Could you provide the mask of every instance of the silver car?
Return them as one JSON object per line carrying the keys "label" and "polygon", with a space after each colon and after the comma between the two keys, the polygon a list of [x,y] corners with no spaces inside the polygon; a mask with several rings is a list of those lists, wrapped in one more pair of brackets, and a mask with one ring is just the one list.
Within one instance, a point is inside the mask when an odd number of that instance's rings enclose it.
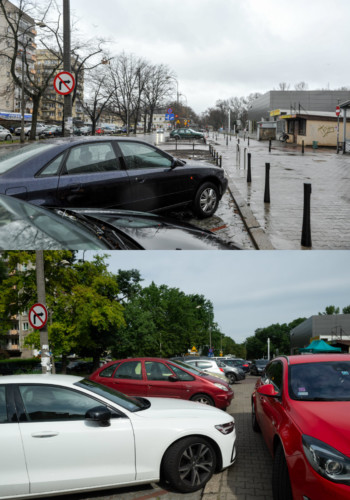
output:
{"label": "silver car", "polygon": [[4,127],[0,125],[0,140],[4,140],[5,141],[10,140],[12,139],[12,135],[9,130]]}

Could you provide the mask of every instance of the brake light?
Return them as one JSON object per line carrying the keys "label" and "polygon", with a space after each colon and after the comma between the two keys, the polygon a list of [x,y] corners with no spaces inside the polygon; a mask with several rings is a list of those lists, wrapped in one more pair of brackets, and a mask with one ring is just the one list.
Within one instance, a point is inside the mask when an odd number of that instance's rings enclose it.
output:
{"label": "brake light", "polygon": [[224,372],[223,368],[220,368],[220,371],[223,372]]}

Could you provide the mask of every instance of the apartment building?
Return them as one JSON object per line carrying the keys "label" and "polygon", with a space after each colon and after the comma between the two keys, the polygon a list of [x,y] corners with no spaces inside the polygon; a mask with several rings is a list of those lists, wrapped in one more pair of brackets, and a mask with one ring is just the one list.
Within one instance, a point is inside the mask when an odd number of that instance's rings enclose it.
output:
{"label": "apartment building", "polygon": [[[13,80],[10,69],[12,60],[5,56],[12,58],[14,42],[12,32],[6,19],[1,12],[0,19],[0,112],[9,113],[18,113],[22,112],[21,105],[22,92],[21,87],[16,86]],[[26,70],[28,65],[28,71],[35,76],[36,49],[35,38],[36,34],[35,23],[34,19],[20,11],[17,7],[7,0],[4,0],[5,7],[10,16],[11,22],[19,27],[19,45],[20,49],[17,54],[15,70],[17,75],[21,79],[22,69]],[[25,97],[24,108],[25,114],[32,113],[32,105],[31,100]]]}

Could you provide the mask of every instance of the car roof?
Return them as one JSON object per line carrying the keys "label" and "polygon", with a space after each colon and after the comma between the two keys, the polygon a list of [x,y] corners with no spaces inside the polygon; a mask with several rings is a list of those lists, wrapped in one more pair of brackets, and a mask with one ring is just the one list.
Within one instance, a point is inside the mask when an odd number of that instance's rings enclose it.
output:
{"label": "car roof", "polygon": [[82,377],[70,375],[58,374],[23,374],[21,375],[7,375],[0,378],[0,384],[13,384],[18,383],[25,384],[29,383],[34,384],[49,384],[69,386],[83,379]]}
{"label": "car roof", "polygon": [[333,353],[329,354],[323,353],[325,354],[314,354],[292,355],[283,357],[275,358],[273,359],[279,359],[283,358],[287,359],[288,364],[293,365],[297,364],[310,363],[320,362],[335,361],[350,361],[350,353]]}

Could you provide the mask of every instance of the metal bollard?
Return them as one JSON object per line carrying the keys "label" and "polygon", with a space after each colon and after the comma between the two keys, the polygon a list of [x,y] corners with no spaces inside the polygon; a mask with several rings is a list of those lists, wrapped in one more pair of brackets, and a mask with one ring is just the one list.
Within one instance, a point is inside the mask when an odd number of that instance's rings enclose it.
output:
{"label": "metal bollard", "polygon": [[303,221],[302,230],[301,245],[308,248],[312,247],[311,236],[310,212],[311,185],[308,183],[304,183],[304,204]]}
{"label": "metal bollard", "polygon": [[248,147],[249,145],[249,141],[250,139],[248,135],[248,137]]}
{"label": "metal bollard", "polygon": [[218,151],[216,155],[216,159],[215,162],[216,160],[216,165],[218,165],[219,157]]}
{"label": "metal bollard", "polygon": [[269,152],[271,152],[271,139],[269,139]]}
{"label": "metal bollard", "polygon": [[251,153],[248,153],[248,162],[247,179],[247,183],[251,183]]}
{"label": "metal bollard", "polygon": [[175,139],[175,143],[176,145],[175,150],[177,150],[177,143],[178,139],[176,137]]}
{"label": "metal bollard", "polygon": [[302,140],[302,154],[304,154],[304,140]]}
{"label": "metal bollard", "polygon": [[246,159],[247,153],[246,155],[247,149],[248,148],[244,148],[244,169],[246,169]]}
{"label": "metal bollard", "polygon": [[220,155],[219,162],[219,167],[222,168],[222,155]]}
{"label": "metal bollard", "polygon": [[265,166],[265,186],[264,199],[264,203],[270,203],[270,163],[266,163]]}
{"label": "metal bollard", "polygon": [[226,136],[226,144],[228,147],[228,136]]}

